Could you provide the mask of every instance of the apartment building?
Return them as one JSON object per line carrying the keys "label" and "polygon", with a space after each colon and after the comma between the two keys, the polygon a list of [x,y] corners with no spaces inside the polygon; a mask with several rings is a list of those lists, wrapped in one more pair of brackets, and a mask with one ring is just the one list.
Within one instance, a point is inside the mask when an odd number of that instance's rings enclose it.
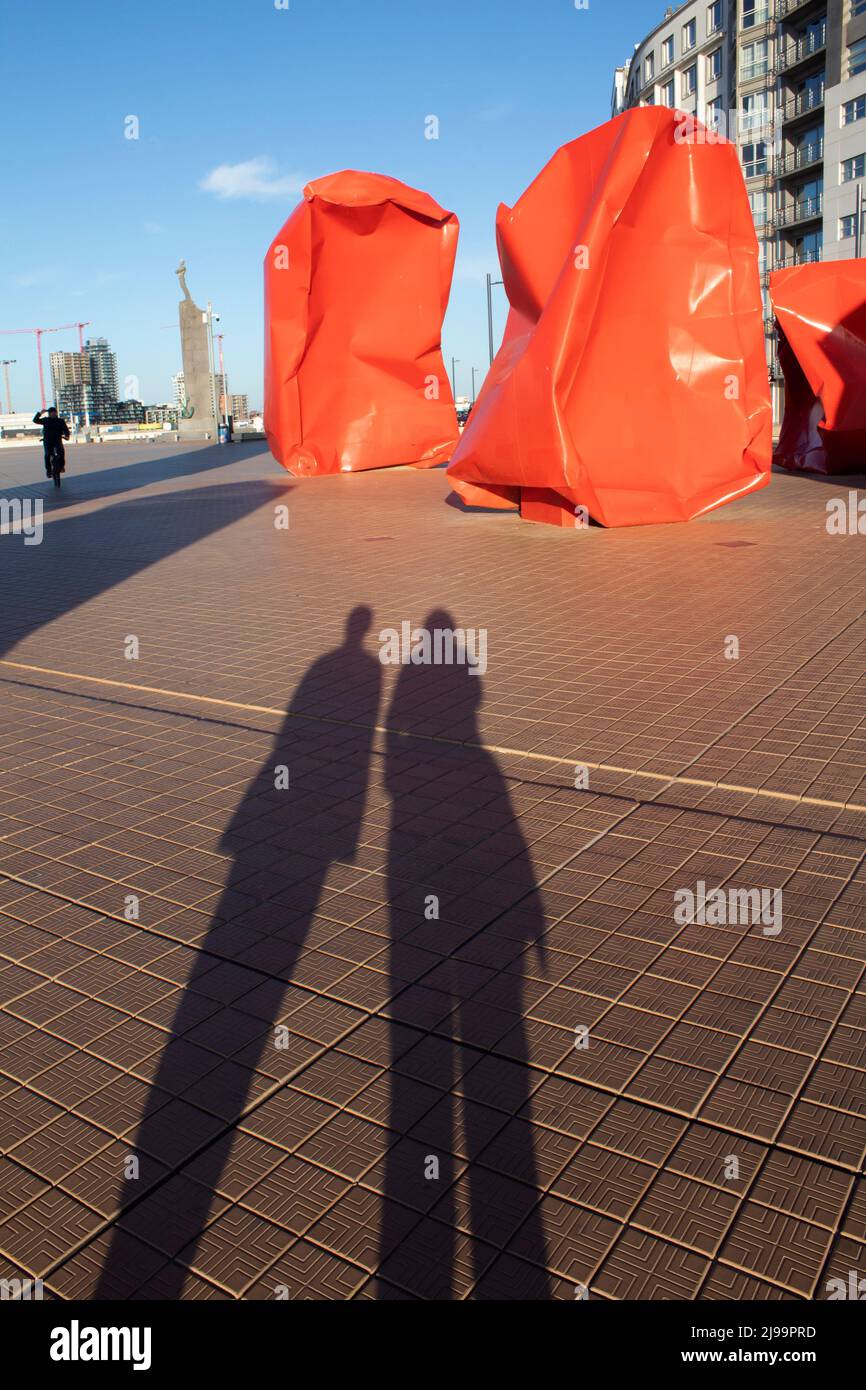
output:
{"label": "apartment building", "polygon": [[658,26],[637,45],[630,61],[615,72],[612,102],[613,115],[633,105],[662,104],[692,112],[737,144],[759,243],[769,367],[774,381],[781,379],[767,294],[771,270],[813,260],[850,258],[862,249],[863,216],[858,221],[859,185],[866,185],[866,0],[688,0],[677,9],[668,8]]}

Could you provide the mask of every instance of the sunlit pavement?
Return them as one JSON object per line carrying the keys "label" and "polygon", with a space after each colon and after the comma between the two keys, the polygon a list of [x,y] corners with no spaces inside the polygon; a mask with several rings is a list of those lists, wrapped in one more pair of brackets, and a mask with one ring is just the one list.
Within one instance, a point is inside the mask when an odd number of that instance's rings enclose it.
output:
{"label": "sunlit pavement", "polygon": [[[857,482],[775,476],[769,489],[686,526],[567,532],[449,505],[445,473],[402,470],[297,483],[260,446],[157,446],[75,448],[59,497],[44,481],[39,450],[0,451],[0,498],[44,500],[42,543],[0,535],[0,990],[0,1278],[39,1277],[56,1298],[569,1298],[826,1299],[831,1280],[866,1275],[866,1111],[864,623],[864,536],[829,534],[826,506]],[[487,667],[381,664],[380,633],[403,625],[484,631]],[[781,889],[775,923],[677,919],[677,892]]]}

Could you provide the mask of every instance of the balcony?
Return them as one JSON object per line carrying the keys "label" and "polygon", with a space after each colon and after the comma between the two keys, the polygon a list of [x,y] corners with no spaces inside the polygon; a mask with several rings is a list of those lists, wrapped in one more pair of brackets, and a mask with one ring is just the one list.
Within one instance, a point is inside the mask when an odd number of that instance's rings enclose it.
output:
{"label": "balcony", "polygon": [[778,54],[777,61],[777,67],[780,72],[789,71],[801,63],[811,60],[826,49],[826,21],[818,29],[802,37],[794,43],[789,45]]}
{"label": "balcony", "polygon": [[817,0],[777,0],[775,13],[777,21],[781,21],[787,18],[792,14],[805,9],[809,6],[817,4]]}
{"label": "balcony", "polygon": [[755,8],[753,11],[743,13],[741,21],[741,30],[746,31],[759,27],[769,22],[771,18],[771,6],[767,4]]}
{"label": "balcony", "polygon": [[779,228],[790,228],[802,223],[821,219],[823,212],[823,194],[818,194],[812,197],[802,199],[792,204],[789,208],[777,211],[776,216],[776,223]]}
{"label": "balcony", "polygon": [[811,89],[798,94],[784,104],[782,114],[784,122],[791,122],[809,113],[817,111],[824,106],[825,96],[825,90],[823,82],[820,89]]}
{"label": "balcony", "polygon": [[817,165],[823,162],[824,142],[822,138],[776,159],[775,168],[777,177],[786,177]]}
{"label": "balcony", "polygon": [[794,255],[780,259],[774,268],[776,270],[789,268],[796,266],[820,262],[821,258],[821,252],[817,250],[810,250],[796,253]]}

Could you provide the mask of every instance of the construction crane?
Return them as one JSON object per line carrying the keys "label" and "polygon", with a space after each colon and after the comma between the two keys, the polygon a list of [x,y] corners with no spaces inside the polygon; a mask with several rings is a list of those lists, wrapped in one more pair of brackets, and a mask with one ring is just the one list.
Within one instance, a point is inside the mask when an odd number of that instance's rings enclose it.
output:
{"label": "construction crane", "polygon": [[33,333],[36,337],[37,357],[41,404],[41,408],[44,412],[46,406],[46,402],[41,345],[42,334],[77,328],[79,336],[79,350],[83,353],[83,328],[90,325],[90,321],[84,321],[47,328],[30,328],[6,330],[0,330],[0,334],[10,334]]}

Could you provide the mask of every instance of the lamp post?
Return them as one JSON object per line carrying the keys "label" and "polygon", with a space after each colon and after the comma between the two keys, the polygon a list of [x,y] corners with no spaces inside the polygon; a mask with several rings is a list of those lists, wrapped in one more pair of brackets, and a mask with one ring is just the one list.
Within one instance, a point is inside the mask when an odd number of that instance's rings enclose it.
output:
{"label": "lamp post", "polygon": [[7,403],[7,410],[10,415],[13,413],[9,376],[9,366],[16,364],[17,359],[3,359],[2,364],[4,369]]}
{"label": "lamp post", "polygon": [[472,404],[474,405],[476,397],[475,381],[475,377],[477,369],[473,366],[471,369],[472,381]]}
{"label": "lamp post", "polygon": [[214,316],[212,308],[212,303],[208,301],[205,317],[207,328],[207,342],[211,384],[212,407],[215,432],[217,430],[219,417],[216,384],[213,324]]}
{"label": "lamp post", "polygon": [[505,283],[501,280],[493,280],[491,275],[487,272],[486,279],[489,351],[489,362],[492,367],[494,356],[493,318],[492,297],[492,289],[494,285],[502,285]]}
{"label": "lamp post", "polygon": [[452,370],[451,374],[452,378],[452,393],[456,404],[457,393],[456,392],[456,364],[461,361],[452,356]]}
{"label": "lamp post", "polygon": [[227,428],[229,421],[229,401],[223,354],[223,333],[217,334],[219,358],[219,368],[222,385],[223,415],[223,423]]}

